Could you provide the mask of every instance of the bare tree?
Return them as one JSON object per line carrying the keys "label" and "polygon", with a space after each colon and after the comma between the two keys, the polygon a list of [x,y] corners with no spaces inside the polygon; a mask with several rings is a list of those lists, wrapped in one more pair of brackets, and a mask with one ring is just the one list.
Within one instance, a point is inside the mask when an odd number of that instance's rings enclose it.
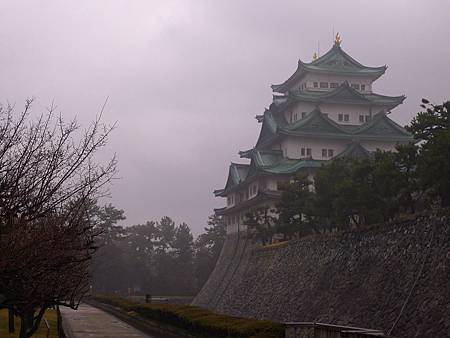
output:
{"label": "bare tree", "polygon": [[116,161],[114,157],[103,165],[98,163],[94,155],[105,146],[112,127],[107,127],[100,122],[101,115],[83,131],[75,120],[66,123],[61,116],[55,114],[55,107],[49,108],[47,113],[34,120],[30,115],[32,100],[27,100],[24,111],[15,118],[12,106],[0,108],[0,307],[8,308],[21,318],[20,338],[30,337],[37,329],[47,308],[60,305],[76,308],[89,288],[88,265],[94,251],[94,224],[88,216],[92,201],[107,192],[107,185],[115,175]]}

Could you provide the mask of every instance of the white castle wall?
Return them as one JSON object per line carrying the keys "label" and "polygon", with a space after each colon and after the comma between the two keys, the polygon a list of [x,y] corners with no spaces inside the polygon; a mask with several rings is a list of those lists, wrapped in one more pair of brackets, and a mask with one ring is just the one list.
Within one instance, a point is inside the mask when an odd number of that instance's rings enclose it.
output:
{"label": "white castle wall", "polygon": [[284,113],[285,118],[288,123],[290,123],[291,121],[291,115],[293,116],[292,122],[297,122],[296,121],[294,117],[297,116],[297,120],[299,120],[302,118],[302,114],[303,112],[308,114],[316,108],[316,104],[312,103],[304,102],[299,102],[291,109],[286,110]]}
{"label": "white castle wall", "polygon": [[346,145],[351,141],[347,140],[315,138],[287,137],[281,142],[281,147],[286,157],[293,159],[298,159],[308,157],[306,156],[301,157],[301,148],[311,148],[312,152],[312,158],[319,160],[328,160],[328,157],[322,157],[322,149],[333,149],[334,156],[338,154],[344,150]]}
{"label": "white castle wall", "polygon": [[349,76],[344,75],[338,76],[340,75],[318,74],[313,74],[309,73],[302,79],[296,84],[295,88],[301,88],[301,84],[305,84],[307,89],[320,90],[325,91],[330,89],[314,88],[313,84],[316,82],[338,83],[340,84],[346,81],[351,84],[353,83],[358,84],[362,84],[366,86],[365,92],[371,92],[372,88],[372,83],[373,83],[372,79],[367,77]]}
{"label": "white castle wall", "polygon": [[[366,105],[348,104],[337,104],[324,103],[317,105],[313,103],[301,102],[284,112],[284,117],[288,123],[293,123],[301,119],[304,113],[308,114],[317,107],[331,119],[337,123],[345,125],[359,125],[363,124],[360,120],[360,115],[367,116],[373,116],[382,111],[382,107],[377,106],[371,107]],[[338,116],[340,114],[349,114],[349,121],[339,121]]]}
{"label": "white castle wall", "polygon": [[[347,125],[359,125],[363,124],[359,121],[359,115],[371,115],[372,111],[368,106],[361,105],[343,104],[336,104],[322,103],[319,107],[323,113],[328,114],[328,117],[334,121],[340,124]],[[338,121],[338,114],[349,114],[349,122],[343,121]]]}

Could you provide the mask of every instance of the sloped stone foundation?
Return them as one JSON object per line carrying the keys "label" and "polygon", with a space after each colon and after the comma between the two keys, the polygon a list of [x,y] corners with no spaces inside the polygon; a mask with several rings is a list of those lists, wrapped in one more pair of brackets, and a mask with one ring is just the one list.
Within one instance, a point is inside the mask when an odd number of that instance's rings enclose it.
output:
{"label": "sloped stone foundation", "polygon": [[206,284],[194,300],[193,304],[231,315],[281,321],[312,321],[380,329],[399,337],[450,337],[450,218],[422,217],[412,221],[370,227],[356,231],[309,237],[291,241],[285,245],[262,248],[243,233],[229,235],[215,269]]}

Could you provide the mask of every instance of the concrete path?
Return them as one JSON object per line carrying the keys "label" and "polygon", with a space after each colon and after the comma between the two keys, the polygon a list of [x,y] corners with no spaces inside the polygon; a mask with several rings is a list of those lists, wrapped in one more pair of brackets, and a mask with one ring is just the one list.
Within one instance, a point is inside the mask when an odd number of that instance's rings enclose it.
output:
{"label": "concrete path", "polygon": [[155,337],[147,335],[141,332],[113,316],[101,310],[85,304],[81,304],[77,310],[73,310],[61,307],[61,312],[63,319],[63,325],[67,338],[155,338]]}

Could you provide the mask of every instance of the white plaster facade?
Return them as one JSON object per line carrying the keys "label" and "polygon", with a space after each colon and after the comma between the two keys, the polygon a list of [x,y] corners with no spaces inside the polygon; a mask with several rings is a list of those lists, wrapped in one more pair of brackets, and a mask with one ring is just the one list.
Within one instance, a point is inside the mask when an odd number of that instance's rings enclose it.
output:
{"label": "white plaster facade", "polygon": [[[282,140],[281,147],[285,156],[290,159],[312,158],[318,160],[328,160],[335,156],[344,150],[349,141],[347,140],[339,140],[315,138],[298,137],[288,136]],[[327,148],[327,152],[326,156],[322,156],[322,150]],[[329,149],[333,150],[333,156],[328,156],[328,151]],[[302,148],[306,149],[302,155]],[[307,149],[311,149],[310,153]]]}
{"label": "white plaster facade", "polygon": [[[312,73],[308,73],[299,80],[292,86],[291,90],[297,90],[328,91],[334,89],[344,82],[347,82],[351,85],[356,85],[356,89],[362,93],[371,93],[372,91],[373,79],[369,77],[365,76],[352,76],[336,74]],[[328,84],[325,86],[320,84],[321,84]]]}

